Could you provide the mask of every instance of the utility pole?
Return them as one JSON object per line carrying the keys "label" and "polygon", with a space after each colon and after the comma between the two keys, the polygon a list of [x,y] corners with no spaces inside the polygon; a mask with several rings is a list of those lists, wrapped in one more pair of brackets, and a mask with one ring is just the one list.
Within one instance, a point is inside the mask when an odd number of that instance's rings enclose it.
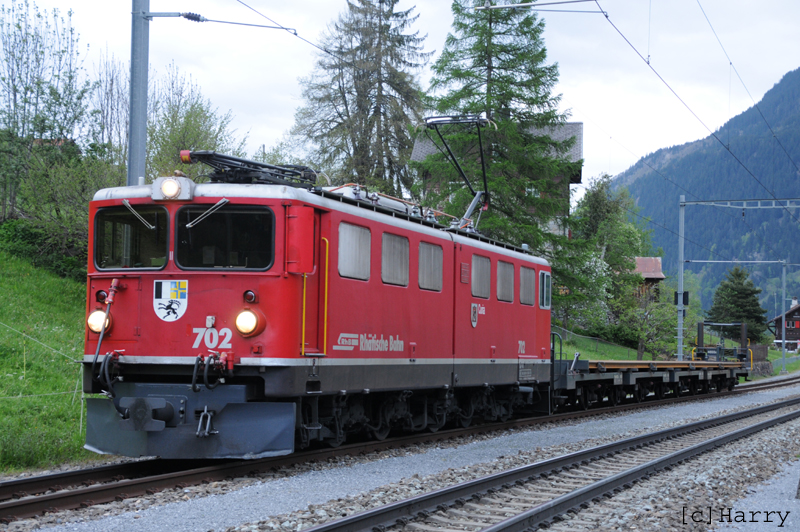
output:
{"label": "utility pole", "polygon": [[679,196],[679,235],[678,258],[679,263],[678,276],[677,315],[677,331],[678,335],[677,342],[677,360],[683,361],[683,344],[684,336],[683,332],[684,310],[683,300],[684,286],[684,245],[685,241],[684,237],[685,229],[685,195]]}
{"label": "utility pole", "polygon": [[138,184],[140,177],[145,177],[146,141],[148,72],[149,54],[149,22],[150,0],[132,0],[132,25],[129,118],[129,131],[127,177],[127,186],[134,186]]}
{"label": "utility pole", "polygon": [[[712,263],[716,262],[741,263],[778,263],[783,264],[783,303],[781,307],[785,314],[785,278],[788,259],[784,261],[711,261],[684,260],[684,218],[686,205],[695,205],[714,206],[720,208],[729,208],[741,210],[744,216],[744,209],[777,209],[800,208],[800,198],[774,199],[711,200],[707,201],[685,201],[685,196],[681,195],[679,201],[679,235],[678,258],[679,262],[678,277],[678,351],[677,356],[678,360],[683,360],[683,294],[684,262],[701,262]],[[785,319],[783,319],[784,325],[783,336],[783,355],[784,363],[782,373],[786,373],[785,364]]]}
{"label": "utility pole", "polygon": [[782,367],[781,374],[787,374],[786,365],[786,311],[787,313],[786,304],[786,273],[789,260],[788,259],[783,263],[782,272],[782,299],[781,310],[782,336],[781,334],[782,342]]}

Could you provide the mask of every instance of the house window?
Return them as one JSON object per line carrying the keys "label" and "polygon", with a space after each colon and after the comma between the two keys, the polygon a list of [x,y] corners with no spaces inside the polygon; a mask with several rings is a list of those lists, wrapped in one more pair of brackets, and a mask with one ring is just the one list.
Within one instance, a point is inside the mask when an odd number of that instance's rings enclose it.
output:
{"label": "house window", "polygon": [[514,265],[503,261],[498,261],[497,266],[497,299],[500,301],[509,302],[513,302],[514,288]]}
{"label": "house window", "polygon": [[486,299],[490,298],[490,282],[491,262],[489,258],[477,255],[473,255],[472,260],[472,265],[471,288],[473,296]]}
{"label": "house window", "polygon": [[419,275],[418,280],[420,289],[436,291],[441,291],[443,283],[443,247],[424,242],[420,242],[419,247]]}
{"label": "house window", "polygon": [[339,263],[338,267],[340,276],[348,278],[363,280],[369,280],[370,274],[370,247],[371,233],[368,228],[357,226],[342,222],[339,226]]}
{"label": "house window", "polygon": [[520,303],[524,305],[528,305],[532,306],[535,305],[536,299],[535,283],[536,277],[536,271],[530,268],[522,267],[520,269]]}
{"label": "house window", "polygon": [[384,233],[382,237],[382,258],[381,277],[383,282],[387,284],[402,286],[408,286],[409,272],[409,240],[404,237],[388,233]]}
{"label": "house window", "polygon": [[549,272],[540,272],[540,288],[539,292],[540,308],[545,309],[549,309],[551,305],[551,276]]}

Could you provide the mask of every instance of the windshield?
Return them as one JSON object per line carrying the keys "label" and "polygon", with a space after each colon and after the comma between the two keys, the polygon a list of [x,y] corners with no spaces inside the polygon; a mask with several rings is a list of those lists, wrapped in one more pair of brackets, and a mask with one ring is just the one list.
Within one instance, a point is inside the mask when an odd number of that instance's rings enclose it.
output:
{"label": "windshield", "polygon": [[196,225],[188,229],[187,224],[196,220],[213,206],[204,204],[203,206],[187,206],[178,211],[177,222],[176,262],[181,268],[192,269],[222,268],[266,270],[272,265],[274,253],[274,215],[268,207],[238,206],[227,205],[219,208]]}
{"label": "windshield", "polygon": [[94,239],[95,245],[94,260],[97,270],[107,270],[127,268],[149,268],[158,269],[164,267],[167,257],[168,214],[165,208],[158,206],[150,206],[132,205],[131,207],[144,221],[140,220],[130,209],[122,206],[102,209],[96,213]]}

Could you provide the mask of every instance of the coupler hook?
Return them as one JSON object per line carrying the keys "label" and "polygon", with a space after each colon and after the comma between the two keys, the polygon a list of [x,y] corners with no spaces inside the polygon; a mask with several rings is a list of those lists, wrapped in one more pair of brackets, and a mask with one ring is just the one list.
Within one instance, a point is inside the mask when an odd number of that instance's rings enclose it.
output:
{"label": "coupler hook", "polygon": [[[196,436],[201,438],[210,436],[208,435],[218,434],[218,431],[214,430],[211,430],[211,424],[213,413],[208,411],[208,407],[206,405],[203,412],[200,415]],[[205,428],[202,427],[205,419]]]}

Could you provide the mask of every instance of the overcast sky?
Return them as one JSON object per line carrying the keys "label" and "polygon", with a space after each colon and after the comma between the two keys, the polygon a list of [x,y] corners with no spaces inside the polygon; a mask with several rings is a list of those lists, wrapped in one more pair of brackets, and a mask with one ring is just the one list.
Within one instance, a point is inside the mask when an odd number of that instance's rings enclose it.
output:
{"label": "overcast sky", "polygon": [[[787,72],[800,67],[800,0],[668,0],[598,0],[609,19],[598,13],[540,12],[546,22],[545,39],[549,61],[560,65],[560,82],[555,92],[562,95],[562,109],[571,113],[571,120],[584,122],[584,183],[603,173],[618,174],[643,156],[663,147],[681,144],[707,136],[709,131],[697,121],[607,21],[611,20],[698,116],[712,131],[753,104],[702,13],[701,4],[732,62],[756,102]],[[248,133],[248,152],[275,144],[292,125],[294,110],[302,103],[298,78],[310,75],[319,50],[284,31],[159,17],[150,23],[150,65],[162,73],[172,61],[199,83],[204,93],[222,111],[232,111],[239,134]],[[90,49],[87,64],[90,70],[103,49],[126,61],[130,56],[131,0],[38,0],[39,8],[73,9],[73,24]],[[346,8],[345,0],[243,0],[246,4],[315,43],[321,33]],[[151,12],[196,12],[209,19],[260,24],[272,24],[235,0],[150,0]],[[452,21],[449,0],[400,0],[400,10],[416,6],[416,30],[426,36],[426,49],[440,54]],[[550,7],[550,9],[597,10],[595,2]],[[419,73],[424,88],[428,84],[428,70]]]}

